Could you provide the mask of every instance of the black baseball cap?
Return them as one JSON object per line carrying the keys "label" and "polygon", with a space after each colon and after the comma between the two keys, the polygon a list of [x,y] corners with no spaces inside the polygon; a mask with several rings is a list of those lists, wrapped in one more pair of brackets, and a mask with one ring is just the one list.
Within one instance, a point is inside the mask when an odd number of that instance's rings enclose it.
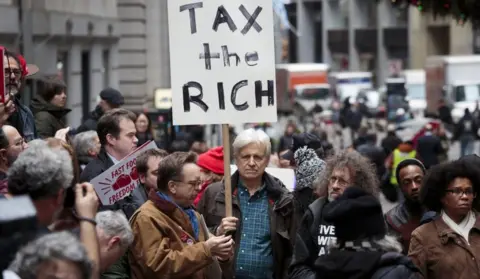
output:
{"label": "black baseball cap", "polygon": [[321,141],[319,137],[314,134],[310,133],[302,133],[300,134],[295,134],[292,136],[293,140],[293,144],[287,152],[281,156],[284,159],[292,161],[294,158],[294,153],[299,149],[305,146],[306,146],[311,149],[316,150],[322,147]]}
{"label": "black baseball cap", "polygon": [[117,90],[112,88],[104,88],[100,93],[100,98],[110,104],[118,107],[124,104],[124,98],[122,94]]}

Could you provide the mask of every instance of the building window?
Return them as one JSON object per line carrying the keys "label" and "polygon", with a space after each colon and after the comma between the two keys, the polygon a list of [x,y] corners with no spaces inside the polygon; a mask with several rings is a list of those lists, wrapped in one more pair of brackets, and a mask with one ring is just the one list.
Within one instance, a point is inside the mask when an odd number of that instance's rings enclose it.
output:
{"label": "building window", "polygon": [[102,69],[104,84],[103,82],[103,87],[106,88],[110,86],[110,67],[111,69],[110,60],[110,51],[109,49],[105,49],[102,54],[102,58],[103,64]]}

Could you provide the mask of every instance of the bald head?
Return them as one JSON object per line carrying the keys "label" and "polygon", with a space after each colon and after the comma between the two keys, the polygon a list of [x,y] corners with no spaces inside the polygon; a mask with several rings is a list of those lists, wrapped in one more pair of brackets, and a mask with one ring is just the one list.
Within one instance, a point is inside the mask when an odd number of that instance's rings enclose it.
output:
{"label": "bald head", "polygon": [[[8,141],[8,146],[2,146],[2,148],[6,150],[5,158],[7,162],[7,166],[10,166],[16,160],[20,153],[28,147],[27,143],[24,140],[16,128],[9,125],[5,125],[1,128],[3,133]],[[1,144],[1,139],[0,142]]]}
{"label": "bald head", "polygon": [[15,127],[8,125],[4,125],[2,128],[2,129],[6,136],[8,140],[10,145],[11,145],[17,141],[20,140],[22,140],[22,138],[18,131]]}

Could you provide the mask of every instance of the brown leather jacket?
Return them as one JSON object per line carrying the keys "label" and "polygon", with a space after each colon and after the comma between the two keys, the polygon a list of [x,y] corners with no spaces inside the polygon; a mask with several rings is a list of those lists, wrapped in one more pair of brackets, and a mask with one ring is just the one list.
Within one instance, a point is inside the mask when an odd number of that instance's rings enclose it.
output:
{"label": "brown leather jacket", "polygon": [[[195,240],[192,226],[186,213],[173,204],[157,197],[155,193],[151,192],[150,199],[135,212],[130,221],[134,236],[134,241],[128,252],[128,258],[131,269],[131,278],[136,279],[180,278],[191,279],[215,279],[221,277],[221,271],[217,261],[213,259],[210,251],[204,242],[208,237],[208,230],[200,225],[199,240]],[[198,222],[203,222],[201,215],[197,213]]]}
{"label": "brown leather jacket", "polygon": [[464,239],[456,233],[445,223],[441,217],[437,218],[433,221],[423,225],[416,229],[412,234],[409,252],[409,256],[421,271],[425,279],[476,279],[480,278],[480,218],[477,213],[477,220],[469,235],[470,246]]}
{"label": "brown leather jacket", "polygon": [[[276,178],[266,173],[263,178],[269,198],[274,204],[270,203],[269,209],[271,234],[271,241],[273,252],[274,261],[273,272],[274,279],[284,279],[288,278],[287,271],[293,251],[293,247],[295,232],[295,223],[293,219],[294,207],[293,196],[283,184]],[[225,187],[223,182],[219,182],[208,186],[198,205],[197,209],[204,217],[207,225],[213,234],[225,215]],[[242,223],[241,212],[237,195],[232,195],[232,205],[233,215],[239,219],[238,229],[242,227]],[[233,263],[231,270],[223,270],[224,278],[228,279],[235,278],[235,267]],[[236,171],[232,176],[232,192],[236,192],[234,190],[238,184],[239,175]],[[240,243],[241,234],[238,231],[235,235],[235,243]],[[236,245],[235,258],[238,253],[238,249],[239,245]]]}

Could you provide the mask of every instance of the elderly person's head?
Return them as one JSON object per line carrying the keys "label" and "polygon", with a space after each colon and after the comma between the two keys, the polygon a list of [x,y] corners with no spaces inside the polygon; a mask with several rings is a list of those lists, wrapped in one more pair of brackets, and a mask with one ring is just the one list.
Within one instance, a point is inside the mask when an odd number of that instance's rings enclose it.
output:
{"label": "elderly person's head", "polygon": [[8,269],[14,272],[22,279],[47,279],[51,278],[64,279],[89,279],[92,274],[92,266],[85,249],[78,239],[74,236],[67,232],[60,232],[46,235],[35,240],[25,246],[17,252],[15,259]]}
{"label": "elderly person's head", "polygon": [[333,156],[327,160],[327,167],[324,173],[322,174],[325,179],[320,182],[319,189],[317,189],[317,194],[323,196],[327,193],[329,201],[333,201],[341,195],[347,187],[354,185],[375,196],[378,196],[379,183],[374,166],[370,163],[368,159],[364,157],[359,153],[355,151],[344,151]]}
{"label": "elderly person's head", "polygon": [[133,241],[133,234],[127,219],[122,212],[108,211],[104,211],[97,213],[96,218],[97,225],[96,228],[99,244],[100,252],[100,272],[106,271],[109,267],[120,259],[126,252]]}
{"label": "elderly person's head", "polygon": [[248,129],[238,134],[233,143],[233,153],[240,177],[244,182],[251,181],[257,181],[261,179],[269,162],[271,151],[271,144],[269,136],[264,132],[260,130]]}
{"label": "elderly person's head", "polygon": [[25,150],[28,146],[28,145],[15,127],[9,125],[5,125],[0,128],[0,153],[1,163],[2,167],[6,169],[12,165],[14,161],[18,158],[19,154]]}
{"label": "elderly person's head", "polygon": [[463,160],[462,160],[437,165],[430,169],[423,181],[423,185],[420,191],[420,201],[430,210],[438,212],[443,212],[454,221],[459,223],[471,212],[473,207],[478,204],[478,196],[480,181],[480,173],[478,167]]}
{"label": "elderly person's head", "polygon": [[87,131],[78,134],[74,137],[73,141],[73,145],[78,157],[82,160],[86,160],[83,158],[96,158],[99,152],[101,147],[98,135],[96,131]]}
{"label": "elderly person's head", "polygon": [[65,197],[65,190],[70,187],[73,177],[73,167],[71,158],[67,151],[57,148],[50,148],[45,141],[39,140],[35,140],[29,143],[30,147],[20,154],[18,158],[8,171],[8,189],[10,194],[15,195],[29,195],[33,202],[37,210],[37,217],[41,225],[46,226],[50,225],[56,218],[58,214],[62,211]]}
{"label": "elderly person's head", "polygon": [[158,169],[158,175],[157,186],[160,193],[167,196],[178,205],[185,208],[190,207],[193,203],[199,191],[202,182],[200,168],[196,163],[197,157],[196,153],[190,152],[175,152],[163,158]]}

